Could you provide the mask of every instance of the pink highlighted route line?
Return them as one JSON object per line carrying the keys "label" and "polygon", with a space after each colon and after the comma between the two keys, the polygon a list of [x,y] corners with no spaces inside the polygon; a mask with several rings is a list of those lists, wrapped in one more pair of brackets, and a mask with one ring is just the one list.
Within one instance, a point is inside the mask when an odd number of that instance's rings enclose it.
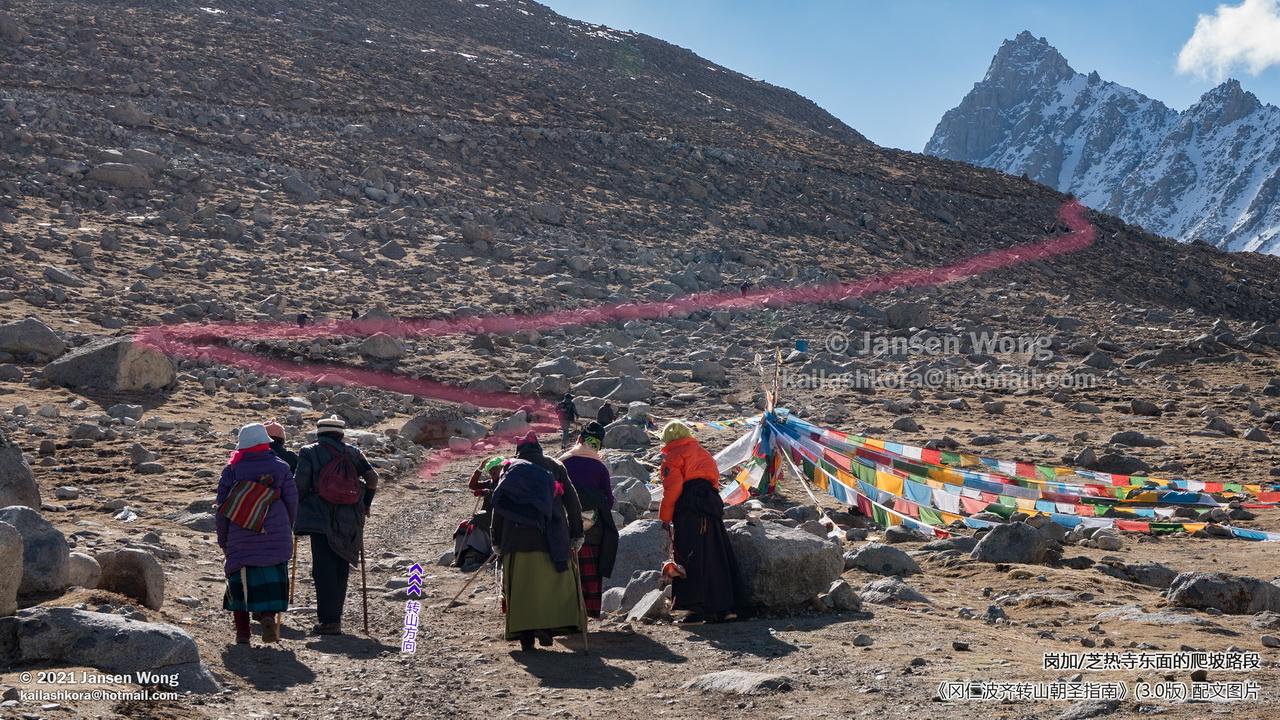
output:
{"label": "pink highlighted route line", "polygon": [[[700,310],[748,309],[752,307],[835,302],[904,288],[932,286],[1083,250],[1094,242],[1097,230],[1087,220],[1085,207],[1075,200],[1060,207],[1058,216],[1071,232],[1016,246],[985,252],[951,265],[934,268],[903,270],[855,282],[841,282],[795,288],[767,288],[750,291],[707,291],[660,302],[615,304],[536,314],[450,319],[403,320],[327,321],[304,327],[283,323],[255,323],[158,326],[139,329],[134,340],[176,357],[205,359],[295,381],[318,381],[381,389],[455,403],[469,403],[482,407],[515,410],[524,406],[540,419],[556,417],[556,405],[543,399],[502,392],[482,392],[390,372],[321,363],[297,363],[241,351],[222,345],[219,341],[251,339],[313,339],[337,336],[364,336],[380,332],[399,337],[422,337],[464,334],[509,334],[523,330],[542,330],[636,319],[657,319]],[[447,463],[488,452],[483,449],[461,452],[439,451],[420,469],[425,478]],[[538,424],[540,431],[555,427],[549,424]]]}

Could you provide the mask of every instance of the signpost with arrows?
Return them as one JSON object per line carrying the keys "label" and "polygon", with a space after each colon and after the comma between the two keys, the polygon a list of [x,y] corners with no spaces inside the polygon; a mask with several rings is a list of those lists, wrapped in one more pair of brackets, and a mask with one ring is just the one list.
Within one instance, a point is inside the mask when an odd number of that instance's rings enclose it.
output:
{"label": "signpost with arrows", "polygon": [[422,576],[423,570],[420,564],[414,563],[408,570],[408,583],[406,589],[406,594],[409,598],[406,603],[404,617],[404,630],[401,647],[403,653],[414,654],[416,650],[416,637],[418,629],[419,614],[421,610],[421,605],[419,601],[411,598],[420,598],[422,594]]}

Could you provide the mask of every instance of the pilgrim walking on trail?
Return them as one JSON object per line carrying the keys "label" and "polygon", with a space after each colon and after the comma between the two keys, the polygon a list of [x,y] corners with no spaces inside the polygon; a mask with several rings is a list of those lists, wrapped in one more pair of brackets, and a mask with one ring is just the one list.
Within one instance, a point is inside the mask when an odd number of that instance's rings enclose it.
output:
{"label": "pilgrim walking on trail", "polygon": [[583,544],[582,510],[576,490],[563,464],[545,455],[535,434],[531,432],[517,444],[517,457],[506,462],[501,479],[493,493],[492,548],[501,558],[505,621],[505,640],[518,640],[523,651],[534,651],[534,641],[549,647],[554,636],[586,633],[587,620],[580,593],[580,580],[575,556]]}
{"label": "pilgrim walking on trail", "polygon": [[288,464],[291,472],[296,472],[298,460],[297,454],[287,449],[285,445],[286,433],[284,427],[275,421],[268,421],[264,426],[271,440],[271,449],[275,455]]}
{"label": "pilgrim walking on trail", "polygon": [[573,447],[560,458],[576,491],[582,508],[584,531],[584,543],[578,554],[583,586],[583,597],[588,617],[600,618],[604,578],[611,576],[617,553],[619,534],[612,511],[615,502],[609,470],[598,455],[604,439],[604,428],[595,421],[585,426]]}
{"label": "pilgrim walking on trail", "polygon": [[273,453],[267,429],[260,422],[243,426],[238,434],[237,445],[222,472],[216,495],[217,511],[216,523],[217,541],[225,556],[224,571],[227,581],[223,601],[223,608],[232,612],[237,644],[249,644],[251,636],[250,613],[261,623],[263,642],[277,642],[280,638],[281,614],[288,609],[288,565],[292,552],[292,526],[297,515],[299,498],[293,475],[288,464]]}
{"label": "pilgrim walking on trail", "polygon": [[558,408],[561,431],[562,435],[561,442],[562,447],[568,446],[569,442],[571,430],[578,416],[574,399],[571,393],[565,393],[562,399],[558,404]]}
{"label": "pilgrim walking on trail", "polygon": [[505,458],[498,456],[493,456],[486,459],[475,469],[468,482],[468,487],[476,497],[479,512],[474,512],[470,518],[461,522],[453,534],[455,543],[453,565],[467,571],[476,569],[488,561],[493,552],[490,531],[492,524],[492,493],[500,478]]}
{"label": "pilgrim walking on trail", "polygon": [[303,447],[299,452],[296,476],[299,505],[294,533],[309,536],[312,555],[312,572],[317,602],[318,622],[312,633],[323,635],[342,634],[341,622],[351,566],[359,564],[363,548],[363,531],[366,518],[370,513],[379,478],[378,474],[358,448],[343,441],[346,422],[335,416],[317,422],[317,442]]}
{"label": "pilgrim walking on trail", "polygon": [[719,493],[719,470],[714,457],[698,443],[689,427],[680,421],[671,421],[664,426],[661,437],[664,444],[660,471],[664,493],[660,508],[660,518],[673,535],[673,554],[675,563],[683,568],[684,575],[672,578],[672,609],[690,612],[683,622],[719,621],[735,610],[744,595],[740,570],[723,523],[723,501]]}

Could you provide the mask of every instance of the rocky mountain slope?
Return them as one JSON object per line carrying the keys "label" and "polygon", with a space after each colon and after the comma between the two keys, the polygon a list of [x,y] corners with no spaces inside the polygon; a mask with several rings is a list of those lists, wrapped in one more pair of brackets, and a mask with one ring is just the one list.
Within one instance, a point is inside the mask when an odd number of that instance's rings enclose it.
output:
{"label": "rocky mountain slope", "polygon": [[1233,79],[1224,82],[1181,113],[1130,88],[1074,71],[1056,49],[1025,31],[1001,46],[986,74],[956,107],[944,115],[924,152],[1027,177],[1080,197],[1086,204],[1168,237],[1211,244],[1224,249],[1280,253],[1280,108],[1262,103]]}

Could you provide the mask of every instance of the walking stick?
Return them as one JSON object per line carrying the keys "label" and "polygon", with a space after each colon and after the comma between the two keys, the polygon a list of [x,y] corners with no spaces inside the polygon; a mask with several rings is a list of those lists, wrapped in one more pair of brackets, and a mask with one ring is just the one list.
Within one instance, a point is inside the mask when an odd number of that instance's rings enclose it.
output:
{"label": "walking stick", "polygon": [[584,655],[589,655],[588,638],[588,619],[585,606],[585,600],[583,596],[583,584],[579,561],[577,553],[573,553],[573,564],[577,588],[577,592],[580,614],[583,624],[582,638],[584,647],[583,648]]}
{"label": "walking stick", "polygon": [[363,624],[365,636],[369,636],[369,622],[367,598],[367,586],[365,564],[365,556],[363,542],[360,551],[361,577],[362,591]]}
{"label": "walking stick", "polygon": [[298,540],[296,535],[293,536],[293,548],[289,587],[289,605],[293,607],[294,601],[297,564],[297,554]]}
{"label": "walking stick", "polygon": [[499,556],[492,553],[482,566],[476,570],[444,608],[441,612],[446,612],[457,604],[457,600],[476,579],[481,575],[483,570]]}

